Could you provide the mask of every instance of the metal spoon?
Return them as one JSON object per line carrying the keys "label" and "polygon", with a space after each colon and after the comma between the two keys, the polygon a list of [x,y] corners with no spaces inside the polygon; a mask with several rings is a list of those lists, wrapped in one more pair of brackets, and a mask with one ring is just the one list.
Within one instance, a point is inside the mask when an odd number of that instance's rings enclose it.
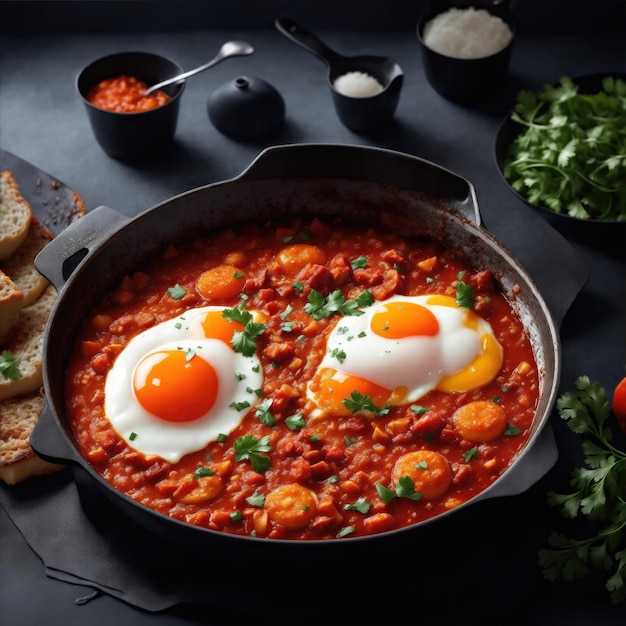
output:
{"label": "metal spoon", "polygon": [[148,95],[156,90],[171,84],[180,82],[194,75],[204,71],[214,66],[229,57],[236,56],[251,55],[254,51],[252,46],[246,42],[240,41],[230,41],[223,44],[216,56],[212,60],[205,64],[196,68],[183,73],[151,86],[146,90],[145,95]]}

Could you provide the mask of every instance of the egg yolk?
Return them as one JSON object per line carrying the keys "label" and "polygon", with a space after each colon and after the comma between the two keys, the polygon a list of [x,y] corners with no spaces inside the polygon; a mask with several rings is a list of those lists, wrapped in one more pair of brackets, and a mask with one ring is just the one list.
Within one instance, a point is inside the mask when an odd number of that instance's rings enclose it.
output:
{"label": "egg yolk", "polygon": [[133,376],[133,387],[137,400],[145,410],[159,418],[169,422],[188,422],[196,420],[205,415],[214,404],[218,390],[218,376],[213,367],[201,357],[179,350],[164,350],[149,354],[140,361]]}
{"label": "egg yolk", "polygon": [[344,400],[349,399],[355,391],[362,396],[369,396],[374,406],[381,408],[387,404],[393,392],[362,378],[337,371],[331,368],[324,368],[316,375],[316,379],[312,381],[311,390],[315,395],[317,406],[322,410],[341,416],[353,415],[353,410],[344,406]]}
{"label": "egg yolk", "polygon": [[386,338],[395,339],[413,336],[436,336],[439,331],[439,323],[435,315],[427,308],[415,303],[397,301],[399,302],[391,302],[379,307],[372,317],[371,324],[372,331],[378,335]]}
{"label": "egg yolk", "polygon": [[443,377],[437,385],[437,389],[446,392],[465,392],[482,386],[492,381],[495,377],[502,366],[503,358],[503,352],[501,347],[494,337],[488,334],[484,334],[481,338],[481,353],[477,355],[470,364],[454,374]]}
{"label": "egg yolk", "polygon": [[235,332],[240,332],[244,330],[244,325],[240,322],[233,320],[229,320],[223,317],[222,310],[208,311],[202,321],[202,326],[206,338],[213,338],[218,339],[229,345],[231,344],[231,340]]}

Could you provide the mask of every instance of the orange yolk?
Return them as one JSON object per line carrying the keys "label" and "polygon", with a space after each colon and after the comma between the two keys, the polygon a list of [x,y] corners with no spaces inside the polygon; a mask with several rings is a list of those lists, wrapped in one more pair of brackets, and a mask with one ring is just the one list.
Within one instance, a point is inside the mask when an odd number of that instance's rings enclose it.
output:
{"label": "orange yolk", "polygon": [[350,398],[353,392],[357,392],[363,396],[367,395],[371,398],[373,405],[380,408],[386,405],[392,395],[392,391],[388,390],[362,378],[340,372],[330,368],[320,370],[311,388],[315,395],[317,404],[320,409],[341,416],[352,415],[353,411],[344,406],[343,401]]}
{"label": "orange yolk", "polygon": [[492,335],[484,334],[481,338],[481,353],[477,355],[470,364],[456,373],[442,378],[437,385],[437,389],[446,392],[464,392],[477,388],[486,384],[493,380],[502,366],[503,358],[502,348]]}
{"label": "orange yolk", "polygon": [[222,310],[216,310],[207,312],[202,322],[202,326],[206,337],[218,339],[229,345],[231,344],[231,340],[235,332],[240,332],[244,330],[243,323],[236,321],[230,321],[223,317]]}
{"label": "orange yolk", "polygon": [[189,422],[198,419],[207,413],[214,404],[218,390],[218,377],[213,367],[201,357],[194,355],[190,357],[182,350],[164,350],[149,354],[140,361],[133,376],[133,386],[137,399],[144,409],[159,418],[171,422]]}
{"label": "orange yolk", "polygon": [[435,315],[427,308],[415,303],[407,302],[391,302],[380,307],[372,317],[371,326],[373,332],[382,337],[393,339],[414,336],[436,336],[439,331],[439,323]]}

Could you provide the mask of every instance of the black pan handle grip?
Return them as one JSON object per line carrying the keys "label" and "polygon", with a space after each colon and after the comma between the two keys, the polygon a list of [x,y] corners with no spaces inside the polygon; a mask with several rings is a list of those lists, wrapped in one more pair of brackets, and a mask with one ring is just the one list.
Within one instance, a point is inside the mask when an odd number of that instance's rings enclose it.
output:
{"label": "black pan handle grip", "polygon": [[35,258],[35,267],[59,292],[73,272],[88,255],[114,232],[118,230],[131,219],[104,205],[95,209],[69,226],[55,237]]}
{"label": "black pan handle grip", "polygon": [[333,50],[315,35],[299,24],[287,17],[276,18],[275,25],[278,30],[289,39],[301,47],[323,60],[330,67],[336,61],[344,58]]}
{"label": "black pan handle grip", "polygon": [[46,461],[63,465],[72,464],[76,465],[80,464],[81,460],[76,449],[71,443],[62,427],[56,423],[54,416],[47,399],[44,399],[44,404],[42,412],[31,434],[30,441],[31,446],[35,453]]}

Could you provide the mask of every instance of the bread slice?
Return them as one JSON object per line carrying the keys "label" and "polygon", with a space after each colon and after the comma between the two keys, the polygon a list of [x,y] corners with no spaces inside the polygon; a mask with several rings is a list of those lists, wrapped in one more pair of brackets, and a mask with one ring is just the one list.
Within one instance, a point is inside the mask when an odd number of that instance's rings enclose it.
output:
{"label": "bread slice", "polygon": [[35,257],[53,238],[53,233],[33,215],[26,239],[13,255],[7,260],[1,263],[1,268],[15,283],[24,296],[24,307],[34,303],[41,295],[49,283],[38,271],[34,264]]}
{"label": "bread slice", "polygon": [[30,393],[42,387],[42,356],[44,339],[47,321],[55,303],[57,295],[56,290],[50,285],[36,302],[20,311],[15,332],[2,348],[11,352],[15,355],[21,375],[17,380],[13,380],[0,377],[0,401],[3,402],[18,395]]}
{"label": "bread slice", "polygon": [[19,314],[24,305],[25,298],[23,293],[9,276],[0,269],[0,345],[6,341],[19,318]]}
{"label": "bread slice", "polygon": [[30,205],[21,194],[18,185],[10,171],[5,170],[0,173],[0,222],[2,226],[0,233],[0,261],[10,258],[26,238],[31,221],[31,209]]}
{"label": "bread slice", "polygon": [[30,477],[47,474],[61,470],[64,466],[46,461],[35,454],[30,444],[30,436],[40,416],[43,406],[43,397],[39,390],[26,395],[0,402],[0,480],[12,485],[23,481]]}

